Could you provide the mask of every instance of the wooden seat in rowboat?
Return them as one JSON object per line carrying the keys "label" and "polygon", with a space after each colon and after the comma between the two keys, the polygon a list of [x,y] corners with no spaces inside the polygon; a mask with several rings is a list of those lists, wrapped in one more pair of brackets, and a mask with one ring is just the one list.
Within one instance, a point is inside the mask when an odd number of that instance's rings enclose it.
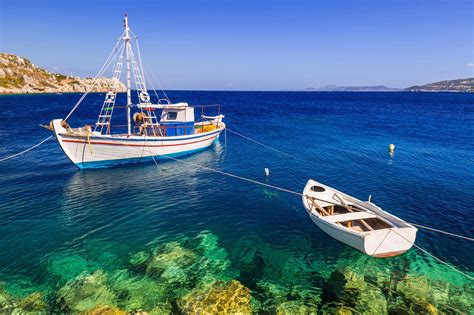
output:
{"label": "wooden seat in rowboat", "polygon": [[352,230],[353,230],[359,233],[361,233],[365,231],[359,226],[355,225],[348,228]]}
{"label": "wooden seat in rowboat", "polygon": [[328,216],[324,216],[322,219],[328,222],[332,223],[350,221],[356,220],[360,220],[378,217],[374,214],[366,212],[351,212],[349,213],[343,214],[339,214]]}

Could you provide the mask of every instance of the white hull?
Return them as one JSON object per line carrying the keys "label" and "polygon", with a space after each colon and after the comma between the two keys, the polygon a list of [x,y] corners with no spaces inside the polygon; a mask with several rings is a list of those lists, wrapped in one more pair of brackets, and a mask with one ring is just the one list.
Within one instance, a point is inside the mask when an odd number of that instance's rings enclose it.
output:
{"label": "white hull", "polygon": [[[309,180],[303,193],[303,203],[312,221],[323,231],[332,237],[368,255],[376,257],[391,257],[401,254],[411,248],[415,242],[417,229],[411,225],[368,202],[363,202],[350,196],[319,183]],[[356,207],[361,210],[355,213],[339,214],[335,214],[327,216],[321,214],[316,207],[312,206],[308,197],[317,198],[317,200],[323,208],[332,205],[337,204],[333,198],[327,198],[332,194],[337,194],[343,197],[346,204]],[[365,231],[359,231],[349,228],[344,224],[352,219],[353,223],[357,216],[366,220],[375,219],[383,221],[387,226],[383,228]],[[326,191],[321,193],[312,191],[310,188],[316,185],[324,188]],[[339,217],[340,221],[335,218]]]}
{"label": "white hull", "polygon": [[108,135],[75,136],[68,133],[66,129],[61,126],[62,119],[55,119],[53,123],[54,132],[60,146],[71,162],[80,168],[97,168],[128,163],[148,161],[155,159],[166,159],[166,157],[175,157],[189,154],[203,150],[211,146],[218,138],[220,134],[225,128],[225,124],[221,123],[218,129],[209,132],[190,135],[170,137],[149,137],[134,135],[130,136],[122,135],[118,136]]}

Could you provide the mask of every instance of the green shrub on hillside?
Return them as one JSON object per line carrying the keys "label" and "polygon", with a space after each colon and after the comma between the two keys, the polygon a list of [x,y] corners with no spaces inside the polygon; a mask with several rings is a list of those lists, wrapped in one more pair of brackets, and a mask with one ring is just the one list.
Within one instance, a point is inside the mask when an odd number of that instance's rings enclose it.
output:
{"label": "green shrub on hillside", "polygon": [[25,83],[25,81],[23,77],[21,76],[8,76],[7,74],[7,76],[0,78],[0,86],[3,87],[14,87],[18,88],[23,86]]}

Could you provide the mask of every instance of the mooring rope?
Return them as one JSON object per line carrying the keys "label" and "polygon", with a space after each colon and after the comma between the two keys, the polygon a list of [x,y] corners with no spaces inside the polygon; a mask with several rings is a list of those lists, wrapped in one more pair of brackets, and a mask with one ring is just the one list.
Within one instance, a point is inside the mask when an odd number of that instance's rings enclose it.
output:
{"label": "mooring rope", "polygon": [[455,237],[461,238],[470,241],[474,241],[474,238],[472,238],[465,236],[441,230],[433,228],[413,223],[410,223],[410,224],[419,228],[420,228],[433,231],[436,232],[448,235]]}
{"label": "mooring rope", "polygon": [[[168,159],[186,164],[204,169],[227,176],[245,181],[266,187],[285,192],[295,195],[299,196],[303,196],[303,194],[295,191],[269,184],[258,181],[241,176],[226,172],[191,162],[178,159],[169,156],[156,154],[158,156],[163,157]],[[441,263],[447,266],[453,270],[467,277],[468,279],[473,280],[474,278],[468,274],[456,268],[448,263],[433,255],[426,250],[417,245],[413,242],[407,240],[404,236],[393,230],[393,231],[399,235],[418,249],[423,252],[430,256]],[[159,166],[153,154],[150,150],[146,150],[151,154],[153,160],[157,166]],[[468,239],[470,238],[462,237]]]}
{"label": "mooring rope", "polygon": [[404,239],[418,249],[428,255],[434,259],[450,268],[455,271],[463,275],[469,279],[470,280],[474,280],[474,277],[458,269],[446,262],[435,256],[426,250],[422,248],[413,242],[409,240],[399,233],[394,229],[392,229],[395,233]]}
{"label": "mooring rope", "polygon": [[233,133],[247,140],[257,144],[266,148],[274,151],[284,155],[293,159],[298,159],[297,157],[282,151],[267,145],[260,142],[242,134],[236,131],[227,128],[225,129],[232,133]]}
{"label": "mooring rope", "polygon": [[0,162],[2,162],[10,159],[23,154],[34,149],[35,148],[39,146],[45,142],[53,138],[53,135],[51,135],[40,142],[27,149],[12,155],[4,158],[0,159]]}
{"label": "mooring rope", "polygon": [[[266,148],[282,154],[292,158],[294,159],[303,160],[299,158],[277,149],[253,139],[238,132],[231,130],[228,128],[225,129],[234,134],[259,145]],[[417,227],[422,229],[426,229],[431,231],[440,233],[448,235],[470,241],[474,241],[474,238],[469,237],[449,232],[433,228],[428,227],[423,225],[407,222],[410,224]]]}
{"label": "mooring rope", "polygon": [[[92,83],[81,96],[75,105],[70,111],[64,119],[66,121],[75,111],[85,98],[92,90],[100,76],[104,73],[115,56],[121,48],[117,49],[119,45],[120,41],[117,41],[114,47],[104,63],[95,77]],[[52,135],[38,143],[27,149],[7,157],[0,159],[0,163],[1,162],[14,158],[34,149],[42,144],[47,141],[54,137],[54,135]],[[123,36],[123,32],[121,36]]]}
{"label": "mooring rope", "polygon": [[[174,158],[169,156],[156,154],[158,156],[162,157],[183,163],[201,168],[217,173],[227,176],[239,179],[245,181],[260,185],[277,190],[281,191],[300,196],[303,196],[303,194],[298,192],[292,191],[288,189],[265,183],[255,180],[247,178],[237,175],[212,168],[198,164]],[[158,164],[155,159],[153,155],[154,153],[148,150],[149,153],[151,153],[153,159],[156,165],[158,166]]]}

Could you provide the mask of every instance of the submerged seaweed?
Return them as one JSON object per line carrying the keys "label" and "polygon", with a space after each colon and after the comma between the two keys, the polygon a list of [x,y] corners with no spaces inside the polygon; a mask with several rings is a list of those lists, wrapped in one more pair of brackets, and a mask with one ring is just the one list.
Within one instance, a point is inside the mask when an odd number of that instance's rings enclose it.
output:
{"label": "submerged seaweed", "polygon": [[[109,250],[92,254],[88,252],[59,252],[46,258],[44,281],[55,285],[46,295],[41,292],[30,292],[22,296],[11,293],[8,286],[0,286],[0,313],[65,313],[120,314],[145,312],[149,314],[191,313],[214,314],[244,314],[265,312],[277,314],[418,314],[452,313],[474,309],[474,284],[449,272],[450,271],[412,251],[405,255],[391,260],[379,260],[350,251],[342,253],[335,263],[328,264],[314,255],[306,255],[283,250],[264,242],[241,241],[230,256],[227,250],[220,245],[218,237],[209,231],[203,231],[194,238],[183,237],[165,242],[157,241],[145,249],[131,254],[126,258],[120,258]],[[437,276],[428,276],[425,271],[434,269]]]}

